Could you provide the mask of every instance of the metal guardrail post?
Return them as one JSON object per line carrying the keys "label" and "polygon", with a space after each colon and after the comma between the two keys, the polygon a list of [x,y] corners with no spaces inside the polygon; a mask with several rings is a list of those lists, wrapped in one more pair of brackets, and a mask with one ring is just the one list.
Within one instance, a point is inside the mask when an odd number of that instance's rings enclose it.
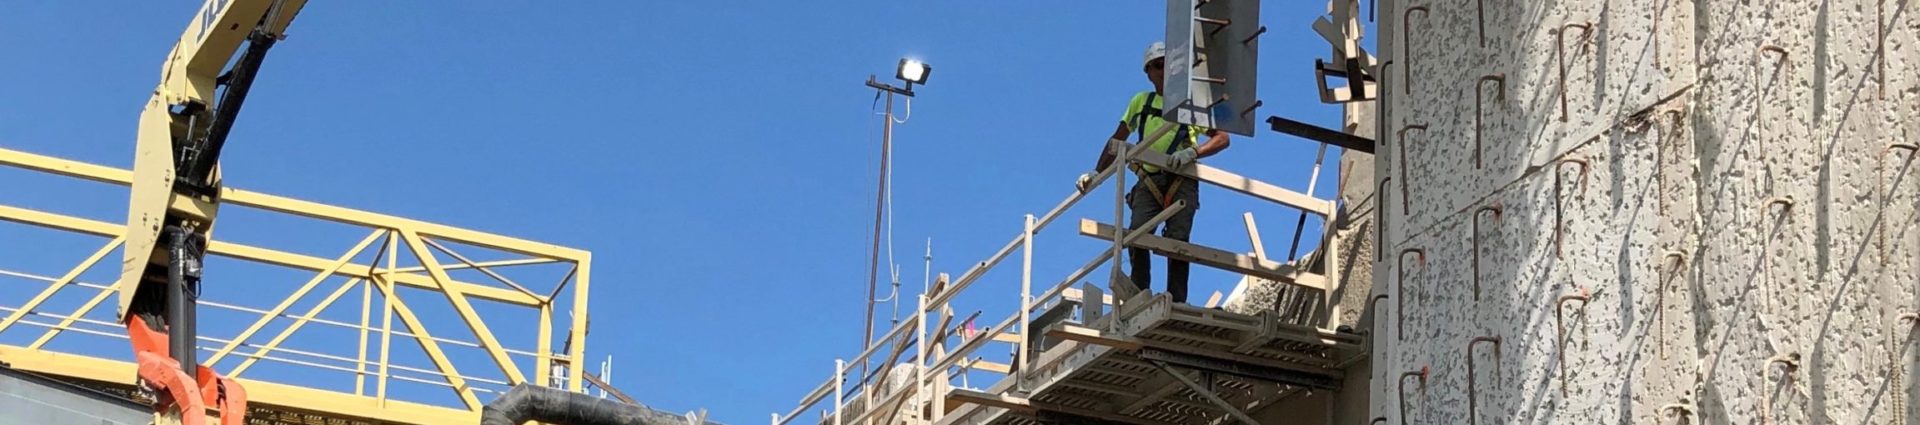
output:
{"label": "metal guardrail post", "polygon": [[1031,338],[1037,335],[1031,327],[1031,319],[1030,315],[1033,304],[1031,284],[1034,226],[1034,216],[1029,214],[1024,217],[1022,245],[1023,258],[1020,290],[1021,310],[1019,311],[1020,321],[1020,335],[1015,367],[1016,368],[1015,387],[1022,391],[1027,390],[1026,383]]}
{"label": "metal guardrail post", "polygon": [[[1119,230],[1126,222],[1126,171],[1116,171],[1115,182],[1114,224],[1116,232],[1109,259],[1111,266],[1109,289],[1115,296],[1113,319],[1108,321],[1108,330],[1118,332],[1121,308],[1127,299],[1146,288],[1135,288],[1129,278],[1123,282],[1122,266],[1124,255],[1124,242],[1120,236],[1125,232]],[[1126,167],[1131,159],[1131,155],[1127,155],[1113,162],[1112,167]],[[1124,144],[1115,146],[1116,151],[1127,151],[1121,148]],[[1121,291],[1122,286],[1134,289],[1130,291]]]}
{"label": "metal guardrail post", "polygon": [[834,388],[834,395],[829,406],[831,410],[832,425],[842,425],[841,410],[844,393],[844,387],[846,366],[846,362],[841,359],[835,359]]}
{"label": "metal guardrail post", "polygon": [[[917,297],[917,314],[919,318],[915,347],[916,353],[914,360],[914,384],[913,389],[916,395],[923,400],[930,400],[932,396],[931,384],[926,383],[926,374],[929,366],[927,359],[929,344],[926,321],[927,301],[927,295],[923,293]],[[921,417],[921,413],[927,410],[926,402],[922,401],[914,409],[914,418],[921,423],[927,422],[927,418]]]}

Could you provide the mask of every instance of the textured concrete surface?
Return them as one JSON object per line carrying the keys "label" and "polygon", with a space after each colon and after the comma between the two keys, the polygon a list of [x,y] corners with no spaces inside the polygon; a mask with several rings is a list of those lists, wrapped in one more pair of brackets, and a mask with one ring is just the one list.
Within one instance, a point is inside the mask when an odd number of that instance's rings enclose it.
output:
{"label": "textured concrete surface", "polygon": [[[1886,147],[1915,141],[1920,113],[1919,12],[1911,1],[1700,1],[1676,0],[1484,2],[1485,48],[1481,48],[1479,1],[1401,1],[1380,4],[1381,56],[1394,61],[1386,74],[1381,139],[1388,144],[1374,163],[1389,192],[1379,222],[1386,255],[1373,266],[1373,287],[1392,298],[1381,305],[1370,388],[1371,415],[1406,424],[1511,423],[1798,423],[1893,424],[1912,416],[1913,323],[1899,317],[1914,311],[1920,251],[1920,178],[1910,152]],[[1468,351],[1475,337],[1499,337],[1498,357],[1487,343]]]}

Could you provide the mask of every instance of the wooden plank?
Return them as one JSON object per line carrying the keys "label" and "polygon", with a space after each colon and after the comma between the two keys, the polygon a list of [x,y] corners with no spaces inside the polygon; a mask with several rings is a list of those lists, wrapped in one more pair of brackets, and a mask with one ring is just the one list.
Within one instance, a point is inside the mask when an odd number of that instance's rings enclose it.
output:
{"label": "wooden plank", "polygon": [[1330,217],[1334,210],[1334,203],[1257,180],[1245,177],[1213,167],[1197,163],[1178,168],[1170,168],[1166,166],[1171,159],[1168,155],[1148,150],[1138,153],[1135,158],[1137,161],[1172,170],[1178,174],[1255,197],[1300,209],[1324,217]]}
{"label": "wooden plank", "polygon": [[[1086,292],[1078,288],[1068,287],[1062,291],[1061,297],[1070,300],[1084,302],[1087,297]],[[1107,294],[1101,294],[1100,304],[1111,305],[1114,301],[1112,296]]]}
{"label": "wooden plank", "polygon": [[1048,328],[1047,335],[1068,340],[1091,344],[1111,347],[1126,350],[1135,350],[1143,346],[1141,342],[1133,338],[1107,335],[1096,329],[1064,323]]}
{"label": "wooden plank", "polygon": [[963,404],[975,404],[992,407],[997,407],[1022,412],[1030,413],[1035,411],[1030,401],[1024,398],[1014,397],[1005,395],[991,394],[975,390],[965,389],[954,389],[948,392],[947,398],[949,407],[956,407]]}
{"label": "wooden plank", "polygon": [[1002,374],[1010,374],[1012,370],[1011,366],[1007,364],[994,362],[985,360],[971,360],[966,362],[964,367],[977,370]]}
{"label": "wooden plank", "polygon": [[1018,344],[1021,340],[1020,335],[1009,331],[993,335],[992,341],[1013,344]]}
{"label": "wooden plank", "polygon": [[[1247,275],[1320,290],[1326,290],[1326,278],[1299,270],[1296,266],[1279,264],[1227,251],[1152,235],[1143,235],[1129,243],[1131,247],[1148,249],[1171,258],[1205,265]],[[1088,219],[1082,219],[1079,231],[1083,235],[1112,241],[1115,227]]]}

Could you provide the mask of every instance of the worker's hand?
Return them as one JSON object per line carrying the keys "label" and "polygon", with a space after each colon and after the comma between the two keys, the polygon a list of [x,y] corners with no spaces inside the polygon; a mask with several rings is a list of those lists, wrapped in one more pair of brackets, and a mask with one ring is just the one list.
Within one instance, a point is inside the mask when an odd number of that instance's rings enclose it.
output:
{"label": "worker's hand", "polygon": [[1079,192],[1084,193],[1091,187],[1094,181],[1094,173],[1090,172],[1081,174],[1076,180],[1076,187]]}
{"label": "worker's hand", "polygon": [[1193,148],[1186,148],[1173,153],[1171,156],[1170,167],[1176,169],[1183,168],[1195,162],[1197,155],[1197,151]]}

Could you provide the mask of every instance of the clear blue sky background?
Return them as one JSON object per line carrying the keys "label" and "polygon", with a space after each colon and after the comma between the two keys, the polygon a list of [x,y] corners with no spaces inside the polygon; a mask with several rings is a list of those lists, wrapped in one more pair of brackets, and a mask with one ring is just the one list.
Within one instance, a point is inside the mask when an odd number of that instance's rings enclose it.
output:
{"label": "clear blue sky background", "polygon": [[[958,274],[1017,236],[1023,214],[1041,214],[1071,192],[1073,177],[1087,169],[1131,94],[1150,88],[1139,69],[1143,47],[1165,32],[1160,2],[313,2],[270,57],[222,161],[229,185],[592,250],[595,256],[591,358],[616,357],[615,383],[648,404],[675,412],[707,407],[715,420],[750,425],[786,409],[830,374],[834,358],[853,356],[860,331],[881,122],[866,75],[889,76],[898,57],[920,57],[935,67],[907,122],[896,129],[894,238],[907,300],[920,288],[925,241],[933,240],[934,272]],[[199,2],[26,2],[9,4],[0,24],[0,147],[129,168],[136,120],[168,50]],[[1310,66],[1329,49],[1307,26],[1325,2],[1265,1],[1260,116],[1281,115],[1337,128],[1339,108],[1317,102]],[[1269,250],[1283,251],[1298,212],[1211,187],[1204,190],[1195,241],[1232,250],[1250,250],[1238,215],[1254,211]],[[1206,163],[1304,191],[1316,144],[1263,130]],[[0,204],[58,210],[118,222],[124,214],[124,190],[71,190],[44,178],[11,171],[0,175]],[[101,243],[35,242],[16,229],[0,234],[0,266],[55,275]],[[1102,248],[1061,221],[1037,239],[1035,286],[1050,285]],[[1018,262],[1008,262],[958,301],[962,314],[984,308],[989,323],[1011,315],[1018,285]],[[220,225],[234,237],[319,238],[324,231],[279,227],[270,219],[236,218]],[[1236,276],[1196,267],[1194,301],[1231,288]],[[1110,186],[1064,217],[1111,220]],[[363,233],[328,234],[314,255],[334,256]],[[1337,150],[1330,150],[1317,195],[1330,198],[1337,183]],[[207,296],[246,298],[215,271]],[[532,341],[530,328],[501,325],[495,330],[521,341]]]}

